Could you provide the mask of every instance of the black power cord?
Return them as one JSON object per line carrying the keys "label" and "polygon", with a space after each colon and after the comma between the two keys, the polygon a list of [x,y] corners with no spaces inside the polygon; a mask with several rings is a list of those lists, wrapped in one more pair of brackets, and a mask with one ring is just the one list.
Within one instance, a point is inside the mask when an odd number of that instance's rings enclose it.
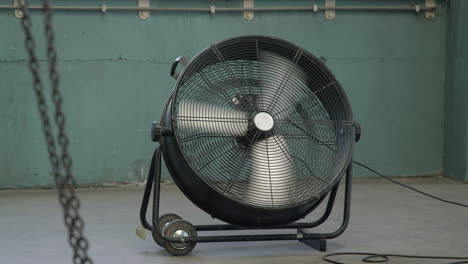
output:
{"label": "black power cord", "polygon": [[[391,257],[397,258],[420,259],[428,259],[451,260],[459,260],[455,262],[446,263],[449,264],[468,264],[468,257],[437,256],[408,255],[396,254],[383,254],[363,252],[341,252],[339,253],[333,253],[323,256],[323,260],[335,264],[347,264],[345,263],[330,259],[330,257],[339,256],[365,256],[362,260],[362,262],[371,263],[379,263],[388,262]],[[467,204],[451,201],[432,195],[415,188],[399,182],[386,176],[371,168],[357,161],[353,161],[353,163],[366,169],[391,182],[426,196],[439,201],[459,206],[468,208]]]}
{"label": "black power cord", "polygon": [[448,262],[447,264],[468,264],[468,257],[462,257],[440,256],[421,256],[413,255],[391,254],[381,254],[361,252],[343,252],[341,253],[334,253],[325,255],[322,259],[330,263],[337,264],[345,264],[345,263],[330,259],[330,257],[335,256],[366,256],[362,260],[362,262],[371,263],[381,263],[389,261],[391,257],[399,258],[420,259],[428,259],[451,260],[461,260],[454,262]]}
{"label": "black power cord", "polygon": [[468,205],[458,202],[451,201],[432,195],[415,188],[404,184],[384,175],[373,169],[357,161],[353,161],[353,163],[362,167],[366,169],[391,182],[421,194],[436,200],[447,203],[459,206],[468,208]]}

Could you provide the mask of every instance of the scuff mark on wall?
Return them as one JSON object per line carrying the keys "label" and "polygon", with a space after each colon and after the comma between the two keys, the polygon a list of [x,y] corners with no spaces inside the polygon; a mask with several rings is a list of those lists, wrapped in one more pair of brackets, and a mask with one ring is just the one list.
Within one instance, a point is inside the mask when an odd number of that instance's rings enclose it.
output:
{"label": "scuff mark on wall", "polygon": [[149,161],[141,159],[138,159],[133,162],[129,168],[129,177],[130,181],[135,181],[142,182],[146,180],[148,171],[149,171]]}

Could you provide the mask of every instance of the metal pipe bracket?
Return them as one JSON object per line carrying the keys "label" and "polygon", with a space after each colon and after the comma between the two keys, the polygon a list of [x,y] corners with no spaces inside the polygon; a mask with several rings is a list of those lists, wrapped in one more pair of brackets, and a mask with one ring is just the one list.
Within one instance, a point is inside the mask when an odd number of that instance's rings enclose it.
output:
{"label": "metal pipe bracket", "polygon": [[[138,8],[149,8],[150,6],[150,0],[138,0]],[[138,14],[141,19],[145,19],[149,18],[150,14],[150,12],[148,11],[139,11]]]}
{"label": "metal pipe bracket", "polygon": [[14,0],[13,3],[15,7],[18,7],[18,8],[14,10],[15,17],[19,19],[23,18],[24,14],[22,10],[19,9],[19,2],[21,0]]}
{"label": "metal pipe bracket", "polygon": [[[245,20],[249,21],[253,19],[254,17],[254,12],[252,11],[244,11],[243,16]],[[254,0],[243,0],[243,8],[254,8]]]}
{"label": "metal pipe bracket", "polygon": [[428,19],[433,19],[435,16],[436,4],[436,0],[425,0],[425,18]]}
{"label": "metal pipe bracket", "polygon": [[335,0],[325,0],[325,15],[326,19],[331,20],[333,20],[335,18],[336,12],[335,8],[336,6]]}

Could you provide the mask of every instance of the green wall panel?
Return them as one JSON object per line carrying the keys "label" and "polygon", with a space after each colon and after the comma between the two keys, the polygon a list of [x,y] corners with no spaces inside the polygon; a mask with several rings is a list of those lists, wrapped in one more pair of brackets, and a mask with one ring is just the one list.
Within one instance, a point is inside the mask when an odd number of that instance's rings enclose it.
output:
{"label": "green wall panel", "polygon": [[[154,146],[149,139],[149,129],[152,121],[159,118],[164,103],[175,82],[168,74],[171,61],[179,55],[190,57],[211,43],[236,35],[249,34],[271,35],[283,38],[302,46],[317,56],[323,56],[349,95],[356,119],[363,125],[362,141],[356,146],[355,158],[389,175],[426,175],[441,172],[444,140],[444,102],[446,11],[440,10],[434,20],[426,20],[422,14],[376,12],[339,12],[333,21],[326,20],[322,12],[280,12],[256,13],[253,21],[245,22],[240,13],[217,13],[213,15],[201,13],[153,13],[148,20],[140,20],[135,12],[88,13],[80,12],[57,12],[54,16],[60,62],[61,84],[65,99],[65,108],[68,120],[67,127],[71,137],[71,151],[74,158],[74,170],[79,184],[100,184],[104,182],[131,182],[144,180]],[[0,11],[0,25],[3,35],[0,45],[0,159],[0,188],[52,185],[47,159],[23,46],[23,35],[18,22],[11,12]],[[155,1],[157,5],[165,6],[239,6],[240,1]],[[45,54],[42,33],[42,17],[36,12],[33,20],[39,55],[43,59]],[[256,1],[257,5],[306,5],[310,1]],[[100,1],[69,1],[75,3],[97,5]],[[383,4],[385,1],[358,1],[358,4]],[[371,176],[368,172],[356,168],[356,176]],[[118,1],[106,1],[109,5],[123,3]],[[397,4],[407,4],[407,1],[391,1]],[[350,5],[356,1],[343,1]]]}
{"label": "green wall panel", "polygon": [[447,102],[446,107],[446,123],[444,167],[444,174],[463,180],[468,181],[468,101],[468,53],[466,49],[468,45],[468,16],[466,15],[468,11],[468,1],[459,1],[452,1],[449,10],[447,39],[446,98]]}

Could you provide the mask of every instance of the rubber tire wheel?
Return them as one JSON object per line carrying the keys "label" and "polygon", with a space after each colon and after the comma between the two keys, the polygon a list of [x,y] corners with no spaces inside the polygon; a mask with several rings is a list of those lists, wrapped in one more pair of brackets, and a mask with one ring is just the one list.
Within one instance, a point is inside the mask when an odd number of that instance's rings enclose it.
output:
{"label": "rubber tire wheel", "polygon": [[[162,234],[162,227],[168,223],[174,220],[177,220],[182,219],[181,217],[175,214],[165,214],[158,218],[158,229]],[[152,233],[152,235],[154,240],[159,246],[164,248],[165,246],[165,242],[159,235],[158,236],[154,230]]]}
{"label": "rubber tire wheel", "polygon": [[[163,228],[163,235],[166,237],[172,237],[172,234],[178,230],[182,229],[188,233],[189,237],[197,237],[197,232],[194,226],[188,222],[184,220],[174,220],[167,224],[168,225]],[[189,253],[193,250],[196,245],[196,243],[188,243],[187,247],[186,247],[182,249],[175,247],[172,243],[168,242],[165,242],[165,247],[168,252],[176,256],[181,256],[185,255]]]}

